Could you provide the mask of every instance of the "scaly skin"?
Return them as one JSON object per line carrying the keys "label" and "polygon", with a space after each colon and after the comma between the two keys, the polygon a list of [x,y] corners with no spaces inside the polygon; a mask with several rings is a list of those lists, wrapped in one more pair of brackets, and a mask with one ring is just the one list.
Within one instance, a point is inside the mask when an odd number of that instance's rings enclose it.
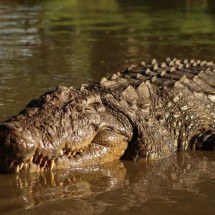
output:
{"label": "scaly skin", "polygon": [[132,66],[122,73],[114,74],[110,79],[102,78],[100,83],[92,85],[83,85],[78,89],[59,87],[54,91],[46,93],[37,99],[31,101],[23,111],[0,125],[0,171],[5,172],[38,171],[85,166],[92,164],[103,163],[122,158],[135,160],[141,157],[148,160],[166,157],[178,150],[197,149],[213,150],[215,135],[215,64],[212,62],[188,60],[166,59],[166,62],[159,63],[154,59],[150,65],[142,62],[140,66]]}

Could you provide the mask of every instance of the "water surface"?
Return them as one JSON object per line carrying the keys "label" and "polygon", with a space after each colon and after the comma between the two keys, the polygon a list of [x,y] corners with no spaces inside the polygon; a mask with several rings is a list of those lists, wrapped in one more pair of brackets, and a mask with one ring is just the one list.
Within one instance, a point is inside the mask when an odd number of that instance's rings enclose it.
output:
{"label": "water surface", "polygon": [[[77,87],[84,83],[94,83],[104,76],[120,70],[131,64],[137,64],[143,60],[147,61],[153,58],[164,60],[167,56],[172,57],[214,60],[215,52],[215,4],[213,0],[168,0],[164,1],[154,0],[135,1],[123,0],[60,0],[26,1],[0,0],[0,122],[15,114],[26,105],[29,101],[42,93],[59,85],[73,86]],[[55,214],[145,214],[213,214],[215,184],[215,161],[213,152],[198,152],[194,154],[178,154],[164,160],[149,164],[142,162],[118,162],[104,166],[90,167],[83,170],[57,172],[40,174],[0,175],[0,214],[36,214],[40,213]]]}

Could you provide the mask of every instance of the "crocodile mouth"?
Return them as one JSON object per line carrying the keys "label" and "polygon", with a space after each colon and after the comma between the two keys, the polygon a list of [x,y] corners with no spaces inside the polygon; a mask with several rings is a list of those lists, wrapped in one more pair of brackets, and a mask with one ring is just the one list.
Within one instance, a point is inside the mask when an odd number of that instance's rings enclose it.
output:
{"label": "crocodile mouth", "polygon": [[[57,149],[49,150],[42,148],[37,147],[36,149],[28,153],[18,157],[14,156],[11,156],[11,153],[0,154],[0,168],[2,172],[14,172],[18,173],[23,172],[36,172],[48,170],[59,169],[77,168],[96,164],[101,164],[109,162],[120,158],[123,154],[127,147],[127,140],[123,137],[113,139],[112,135],[108,137],[108,132],[105,132],[106,137],[105,138],[106,141],[101,141],[101,133],[97,131],[97,133],[88,138],[77,145],[69,143],[61,144]],[[113,140],[108,142],[109,139]]]}

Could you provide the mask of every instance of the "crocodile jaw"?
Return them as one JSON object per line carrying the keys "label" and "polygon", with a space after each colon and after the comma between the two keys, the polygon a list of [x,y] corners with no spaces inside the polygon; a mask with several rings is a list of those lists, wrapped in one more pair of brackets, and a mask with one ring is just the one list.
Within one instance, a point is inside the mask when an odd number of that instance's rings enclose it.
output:
{"label": "crocodile jaw", "polygon": [[[94,133],[89,137],[78,144],[67,143],[61,144],[58,148],[53,150],[49,150],[49,155],[47,150],[39,150],[34,145],[24,144],[20,144],[21,140],[16,136],[14,136],[12,131],[9,132],[0,132],[0,168],[2,172],[17,172],[15,173],[24,172],[34,172],[47,170],[73,168],[96,164],[100,164],[112,161],[122,156],[127,147],[127,141],[121,140],[117,142],[117,146],[113,144],[105,144],[94,142],[96,136],[98,132]],[[11,144],[11,139],[17,143],[13,142],[13,147]],[[6,143],[10,143],[8,147]]]}

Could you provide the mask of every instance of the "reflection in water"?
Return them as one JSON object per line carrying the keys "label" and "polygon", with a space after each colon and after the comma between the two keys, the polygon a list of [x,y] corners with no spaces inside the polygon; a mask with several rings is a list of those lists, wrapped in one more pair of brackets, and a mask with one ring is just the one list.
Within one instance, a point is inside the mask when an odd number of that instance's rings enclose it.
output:
{"label": "reflection in water", "polygon": [[[111,0],[107,1],[99,0],[81,0],[77,1],[71,0],[27,0],[0,0],[0,122],[18,112],[28,101],[41,93],[59,85],[78,86],[82,83],[91,83],[97,81],[103,76],[119,70],[124,66],[153,58],[165,59],[165,56],[214,60],[215,52],[215,4],[213,0],[168,0],[164,1],[156,0]],[[214,171],[215,166],[214,153],[202,152],[195,155],[181,154],[153,163],[138,162],[134,163],[126,162],[122,164],[118,162],[109,165],[73,171],[66,171],[40,174],[0,175],[0,213],[25,214],[51,213],[56,214],[97,214],[101,213],[110,214],[154,214],[186,214],[190,210],[196,214],[211,213],[214,205],[215,176]]]}
{"label": "reflection in water", "polygon": [[[43,206],[49,204],[55,204],[55,202],[69,200],[73,201],[77,201],[77,198],[84,198],[101,193],[107,192],[120,187],[121,183],[126,179],[126,170],[123,165],[119,160],[110,164],[105,165],[101,166],[90,166],[83,169],[77,169],[65,171],[46,172],[42,173],[13,175],[10,177],[7,175],[0,175],[0,180],[1,184],[0,189],[6,192],[1,192],[0,195],[1,203],[0,201],[0,213],[8,211],[9,212],[14,211],[14,212],[18,211],[23,208],[28,209],[32,209],[36,208],[41,205]],[[6,190],[5,183],[5,179],[10,180],[6,183],[11,185]],[[6,193],[11,200],[8,204],[8,198],[4,199]],[[4,210],[1,210],[2,206]]]}
{"label": "reflection in water", "polygon": [[[106,212],[108,214],[117,214],[122,212],[130,214],[134,211],[138,212],[134,214],[143,214],[143,212],[162,214],[159,210],[161,206],[164,210],[168,210],[176,214],[186,214],[187,212],[184,207],[198,214],[202,212],[209,214],[212,212],[214,203],[213,193],[215,186],[214,182],[215,176],[215,160],[214,153],[209,152],[206,154],[202,152],[198,152],[191,154],[180,153],[169,158],[150,163],[140,161],[136,163],[130,162],[122,163],[118,161],[102,166],[92,166],[88,168],[78,169],[71,171],[58,171],[50,173],[24,174],[9,176],[1,175],[0,179],[1,183],[1,195],[0,212],[11,212],[20,214],[27,213],[32,214],[40,212],[44,214],[54,212],[60,214],[70,213],[75,214],[97,214]],[[204,208],[194,208],[198,205],[198,201],[204,204]],[[4,191],[6,178],[9,186]],[[3,198],[7,194],[7,199]]]}

